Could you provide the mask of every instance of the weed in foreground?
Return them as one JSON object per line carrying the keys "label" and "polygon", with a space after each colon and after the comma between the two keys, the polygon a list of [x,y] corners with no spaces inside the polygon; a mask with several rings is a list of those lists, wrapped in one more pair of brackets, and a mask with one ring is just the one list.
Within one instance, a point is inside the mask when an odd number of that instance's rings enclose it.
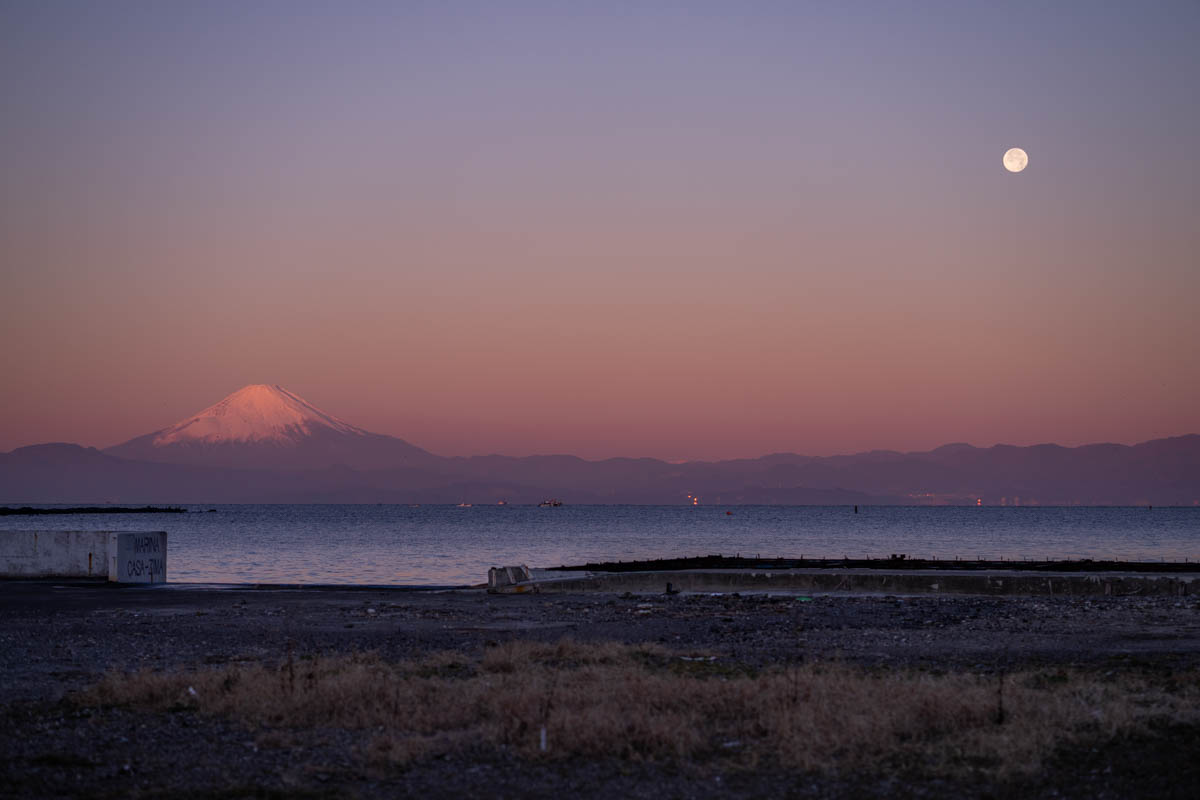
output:
{"label": "weed in foreground", "polygon": [[773,765],[814,770],[918,764],[923,771],[944,774],[986,773],[1000,778],[1031,771],[1058,748],[1085,739],[1109,740],[1166,720],[1191,724],[1200,721],[1200,680],[1194,675],[1179,676],[1170,689],[1134,676],[1117,680],[1061,671],[987,675],[867,671],[839,663],[812,663],[751,672],[707,655],[684,655],[653,645],[562,643],[511,642],[486,650],[479,659],[448,652],[413,661],[389,663],[370,653],[313,659],[290,656],[280,665],[250,664],[182,672],[111,674],[75,700],[86,705],[123,705],[164,711],[185,709],[239,719],[265,732],[335,726],[364,731],[366,758],[377,765],[399,765],[456,752],[502,751],[529,759],[608,758],[662,762],[715,762],[731,766]]}

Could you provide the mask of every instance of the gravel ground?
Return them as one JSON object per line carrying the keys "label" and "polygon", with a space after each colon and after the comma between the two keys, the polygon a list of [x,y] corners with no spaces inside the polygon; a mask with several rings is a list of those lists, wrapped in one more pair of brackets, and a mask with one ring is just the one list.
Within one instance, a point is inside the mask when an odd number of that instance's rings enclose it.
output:
{"label": "gravel ground", "polygon": [[1051,666],[1148,672],[1161,677],[1200,668],[1200,597],[1080,597],[657,595],[489,595],[479,590],[443,592],[337,589],[270,590],[191,587],[119,588],[88,583],[0,582],[0,797],[284,797],[489,796],[768,797],[1191,797],[1200,796],[1200,730],[1188,727],[1152,731],[1136,740],[1101,742],[1076,752],[1061,752],[1042,773],[1019,784],[957,783],[932,780],[902,766],[885,775],[807,775],[777,770],[723,771],[703,766],[590,761],[532,765],[488,753],[434,761],[401,771],[377,772],[364,765],[357,735],[336,729],[269,734],[190,712],[144,715],[122,708],[83,708],[71,701],[71,693],[95,683],[106,670],[166,669],[252,660],[279,662],[288,654],[376,651],[395,660],[438,650],[475,651],[508,639],[655,642],[682,649],[707,651],[753,666],[833,658],[869,666],[981,671]]}

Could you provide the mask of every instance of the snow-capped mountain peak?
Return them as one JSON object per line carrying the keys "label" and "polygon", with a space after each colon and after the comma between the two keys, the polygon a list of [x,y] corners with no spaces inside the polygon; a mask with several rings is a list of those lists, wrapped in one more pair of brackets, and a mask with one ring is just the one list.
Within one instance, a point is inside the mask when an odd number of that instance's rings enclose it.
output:
{"label": "snow-capped mountain peak", "polygon": [[175,444],[223,444],[244,442],[290,444],[310,436],[322,429],[344,434],[363,436],[367,433],[319,409],[296,395],[277,385],[257,384],[246,386],[197,414],[154,433],[151,443],[154,447],[164,447]]}
{"label": "snow-capped mountain peak", "polygon": [[401,439],[360,429],[318,408],[278,385],[248,385],[208,408],[177,423],[106,449],[104,453],[128,460],[243,469],[278,469],[287,470],[320,469],[338,466],[354,469],[383,469],[435,465],[439,463],[438,457]]}

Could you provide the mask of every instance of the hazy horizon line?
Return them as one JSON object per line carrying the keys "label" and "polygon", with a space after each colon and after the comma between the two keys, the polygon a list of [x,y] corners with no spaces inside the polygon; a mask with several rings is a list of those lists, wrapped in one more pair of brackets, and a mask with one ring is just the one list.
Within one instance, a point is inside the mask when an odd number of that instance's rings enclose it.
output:
{"label": "hazy horizon line", "polygon": [[[568,457],[590,462],[601,462],[613,460],[650,460],[675,465],[703,463],[720,463],[734,461],[752,461],[778,456],[796,456],[802,458],[821,459],[862,456],[878,453],[890,453],[900,455],[916,455],[933,452],[944,448],[965,446],[977,450],[987,450],[1005,447],[1020,449],[1040,447],[1054,447],[1070,450],[1102,446],[1135,447],[1153,442],[1200,436],[1199,432],[1188,432],[1133,442],[1097,441],[1071,445],[1054,442],[1040,442],[1022,445],[999,442],[988,445],[978,445],[962,441],[951,441],[923,450],[899,450],[887,448],[875,448],[850,452],[840,452],[824,455],[815,455],[786,450],[777,450],[754,456],[740,456],[712,459],[674,459],[641,455],[624,455],[590,458],[566,452],[551,452],[516,455],[495,452],[464,455],[443,455],[427,449],[429,454],[439,458],[452,459],[490,458],[494,457],[515,459]],[[34,443],[15,447],[1,454],[9,455],[23,449],[58,445],[74,446],[103,453],[130,440],[102,447],[61,440]],[[407,439],[389,434],[370,433],[400,440],[417,447],[421,447]]]}

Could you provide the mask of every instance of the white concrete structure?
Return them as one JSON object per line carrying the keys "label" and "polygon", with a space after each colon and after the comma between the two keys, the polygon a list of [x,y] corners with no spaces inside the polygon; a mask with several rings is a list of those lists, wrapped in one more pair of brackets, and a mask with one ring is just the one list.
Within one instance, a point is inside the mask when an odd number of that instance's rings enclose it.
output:
{"label": "white concrete structure", "polygon": [[0,578],[103,578],[119,582],[166,582],[166,532],[80,531],[0,531]]}
{"label": "white concrete structure", "polygon": [[529,567],[524,565],[495,567],[489,569],[488,580],[488,590],[494,590],[520,583],[531,581],[531,573]]}
{"label": "white concrete structure", "polygon": [[163,532],[115,532],[110,534],[108,546],[109,563],[108,580],[123,583],[157,583],[166,581],[166,546],[167,534]]}
{"label": "white concrete structure", "polygon": [[0,577],[108,577],[107,551],[110,532],[105,531],[1,531],[0,536]]}

